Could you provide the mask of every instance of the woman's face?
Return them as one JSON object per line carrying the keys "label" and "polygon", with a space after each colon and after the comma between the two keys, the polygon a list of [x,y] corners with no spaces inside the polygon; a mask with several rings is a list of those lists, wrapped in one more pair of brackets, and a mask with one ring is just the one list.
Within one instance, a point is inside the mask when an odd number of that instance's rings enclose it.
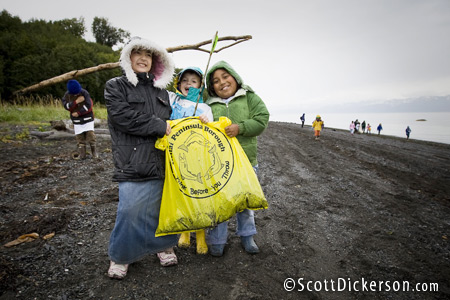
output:
{"label": "woman's face", "polygon": [[212,80],[213,86],[215,92],[220,98],[225,99],[226,99],[232,96],[236,93],[237,89],[237,83],[234,77],[225,70],[223,69],[216,69],[218,70],[214,71]]}
{"label": "woman's face", "polygon": [[144,73],[142,72],[148,73],[150,70],[152,66],[152,55],[150,51],[142,49],[133,49],[131,53],[130,60],[131,58],[131,65],[134,72],[139,73]]}

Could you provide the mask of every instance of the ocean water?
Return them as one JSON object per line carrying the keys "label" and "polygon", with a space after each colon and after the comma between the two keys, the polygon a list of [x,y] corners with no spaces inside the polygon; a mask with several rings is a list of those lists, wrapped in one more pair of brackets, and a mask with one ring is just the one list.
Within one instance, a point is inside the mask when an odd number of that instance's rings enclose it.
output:
{"label": "ocean water", "polygon": [[[411,131],[410,138],[415,139],[450,144],[450,112],[428,112],[424,113],[326,113],[320,114],[324,122],[326,127],[342,129],[349,129],[350,122],[358,119],[361,124],[365,119],[366,124],[370,124],[372,128],[372,134],[377,134],[377,127],[381,122],[383,129],[381,132],[382,135],[388,135],[406,138],[405,128],[410,125]],[[301,114],[275,114],[270,117],[270,121],[276,121],[296,123],[301,124],[300,118]],[[305,125],[311,125],[315,118],[316,114],[310,113],[306,113]]]}

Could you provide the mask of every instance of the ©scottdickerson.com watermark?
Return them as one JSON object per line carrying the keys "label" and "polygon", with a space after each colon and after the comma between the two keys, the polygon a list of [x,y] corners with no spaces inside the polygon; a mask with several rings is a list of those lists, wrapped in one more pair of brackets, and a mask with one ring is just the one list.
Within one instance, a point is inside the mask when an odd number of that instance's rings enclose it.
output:
{"label": "\u00a9scottdickerson.com watermark", "polygon": [[370,280],[363,278],[359,280],[353,280],[349,278],[328,279],[322,280],[307,280],[303,278],[299,278],[296,280],[292,278],[286,278],[284,282],[284,289],[289,292],[294,291],[303,292],[301,291],[328,292],[341,292],[345,291],[352,292],[428,292],[436,292],[440,289],[438,283],[418,283],[414,284],[408,281],[392,281]]}

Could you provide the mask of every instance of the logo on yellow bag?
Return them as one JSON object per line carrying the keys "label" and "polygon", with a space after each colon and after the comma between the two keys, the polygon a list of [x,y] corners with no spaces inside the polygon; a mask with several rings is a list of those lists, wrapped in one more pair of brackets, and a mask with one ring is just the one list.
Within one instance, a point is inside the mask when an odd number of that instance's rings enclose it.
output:
{"label": "logo on yellow bag", "polygon": [[192,198],[206,198],[215,195],[226,186],[232,174],[234,166],[234,157],[231,145],[223,132],[215,128],[199,122],[199,123],[186,122],[183,120],[174,126],[168,139],[169,145],[169,160],[172,173],[179,187],[179,190],[185,195]]}

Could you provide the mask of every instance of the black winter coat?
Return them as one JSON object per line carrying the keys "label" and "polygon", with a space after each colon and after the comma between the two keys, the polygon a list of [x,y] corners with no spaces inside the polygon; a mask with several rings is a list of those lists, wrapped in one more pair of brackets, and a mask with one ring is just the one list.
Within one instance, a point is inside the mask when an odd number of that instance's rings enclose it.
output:
{"label": "black winter coat", "polygon": [[153,78],[146,78],[146,74],[138,74],[139,81],[137,86],[132,85],[125,76],[113,78],[106,83],[105,92],[105,97],[108,115],[108,124],[111,136],[113,157],[115,168],[113,176],[113,181],[143,181],[164,178],[164,152],[155,148],[155,143],[158,137],[164,137],[167,127],[166,120],[170,118],[171,110],[168,91],[153,87]]}
{"label": "black winter coat", "polygon": [[[85,89],[81,89],[81,91],[79,94],[73,95],[66,92],[62,99],[62,103],[65,109],[70,112],[70,117],[74,125],[79,125],[94,121],[93,102],[89,94]],[[78,104],[74,102],[79,96],[83,96],[86,100],[83,102]],[[75,117],[71,114],[74,112],[78,112],[79,116]]]}

